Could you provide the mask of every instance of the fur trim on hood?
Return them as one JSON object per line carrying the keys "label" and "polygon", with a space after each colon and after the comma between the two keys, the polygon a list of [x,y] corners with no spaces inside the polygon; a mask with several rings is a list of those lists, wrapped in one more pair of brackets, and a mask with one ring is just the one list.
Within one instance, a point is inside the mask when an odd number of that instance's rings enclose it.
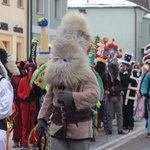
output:
{"label": "fur trim on hood", "polygon": [[87,27],[87,23],[86,19],[84,15],[78,12],[71,12],[67,14],[66,14],[62,20],[60,27],[58,28],[56,36],[52,43],[51,54],[51,59],[47,68],[46,67],[45,79],[46,83],[50,84],[52,86],[62,86],[71,87],[76,85],[80,82],[87,80],[91,75],[92,72],[90,67],[88,58],[86,54],[86,49],[88,49],[91,43],[91,37],[89,33],[89,29]]}

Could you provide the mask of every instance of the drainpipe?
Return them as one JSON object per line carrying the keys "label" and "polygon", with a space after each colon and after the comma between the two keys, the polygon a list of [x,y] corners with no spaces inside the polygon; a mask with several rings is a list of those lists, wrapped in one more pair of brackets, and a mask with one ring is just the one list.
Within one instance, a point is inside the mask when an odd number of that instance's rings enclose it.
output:
{"label": "drainpipe", "polygon": [[137,56],[136,58],[137,45],[137,16],[136,7],[134,7],[135,19],[135,51],[134,49],[135,60],[136,62]]}
{"label": "drainpipe", "polygon": [[28,0],[27,3],[27,60],[29,58],[31,46],[32,34],[32,0]]}
{"label": "drainpipe", "polygon": [[30,0],[30,47],[31,49],[31,45],[32,41],[31,41],[33,37],[32,34],[32,0]]}
{"label": "drainpipe", "polygon": [[28,55],[29,51],[28,53],[29,47],[29,43],[28,45],[29,41],[29,17],[30,19],[29,10],[29,6],[30,8],[29,3],[30,0],[27,0],[27,52],[26,50],[27,54],[26,53],[28,59],[28,57],[29,53]]}

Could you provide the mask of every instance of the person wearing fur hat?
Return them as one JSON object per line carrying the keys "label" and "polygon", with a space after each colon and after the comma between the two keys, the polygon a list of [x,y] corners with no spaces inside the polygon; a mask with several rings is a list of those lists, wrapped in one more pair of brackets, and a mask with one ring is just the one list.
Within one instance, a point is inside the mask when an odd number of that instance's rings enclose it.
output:
{"label": "person wearing fur hat", "polygon": [[[35,109],[35,103],[34,99],[31,98],[29,94],[30,94],[31,87],[29,86],[30,80],[34,71],[36,68],[35,64],[34,64],[30,62],[28,63],[26,63],[24,67],[26,71],[26,76],[22,78],[21,79],[19,83],[18,90],[17,89],[17,94],[21,102],[20,106],[21,110],[22,126],[22,137],[21,141],[22,143],[21,150],[26,150],[28,147],[28,137],[30,132],[34,127]],[[32,143],[36,148],[36,142],[33,136],[32,138]]]}
{"label": "person wearing fur hat", "polygon": [[13,95],[13,88],[11,84],[7,79],[6,81],[7,76],[7,72],[3,65],[1,61],[0,62],[0,138],[1,136],[0,141],[0,150],[6,150],[7,144],[6,134],[7,128],[7,117],[12,115],[12,111]]}
{"label": "person wearing fur hat", "polygon": [[149,138],[150,138],[150,86],[149,88],[150,82],[150,74],[149,70],[150,66],[150,53],[149,54],[150,49],[150,45],[147,45],[144,49],[145,56],[143,58],[143,63],[147,63],[149,66],[147,67],[148,69],[148,71],[143,80],[141,87],[140,91],[141,90],[142,97],[143,95],[145,98],[146,104],[147,114],[148,112],[147,116],[145,116],[147,120],[146,129],[147,127],[147,132],[146,137]]}
{"label": "person wearing fur hat", "polygon": [[92,127],[92,122],[91,107],[97,103],[99,99],[99,89],[97,81],[95,76],[90,67],[88,58],[86,54],[86,50],[91,46],[91,37],[89,31],[87,20],[83,13],[75,12],[68,12],[62,19],[60,26],[59,26],[55,37],[52,43],[51,54],[51,59],[46,69],[45,78],[45,82],[49,84],[49,90],[48,90],[38,116],[38,129],[45,128],[43,129],[47,130],[45,122],[48,120],[50,115],[53,114],[51,121],[50,127],[51,143],[51,150],[76,150],[89,150],[89,146],[90,140],[93,136]]}

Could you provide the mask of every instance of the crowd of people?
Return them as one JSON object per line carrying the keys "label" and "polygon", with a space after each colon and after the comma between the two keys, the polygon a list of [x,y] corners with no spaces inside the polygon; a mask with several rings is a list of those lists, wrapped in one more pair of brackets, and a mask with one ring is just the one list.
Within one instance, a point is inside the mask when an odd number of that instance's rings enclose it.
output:
{"label": "crowd of people", "polygon": [[[39,149],[39,143],[38,138],[42,129],[45,130],[47,135],[50,136],[50,149],[53,150],[88,150],[91,141],[95,141],[98,133],[98,128],[103,128],[108,136],[109,135],[113,134],[113,119],[117,119],[117,128],[118,134],[122,135],[127,134],[126,130],[134,130],[134,117],[145,117],[146,121],[147,133],[146,137],[150,137],[150,130],[149,107],[149,84],[150,80],[149,69],[149,57],[143,57],[143,64],[132,60],[133,54],[126,52],[124,57],[121,61],[122,56],[121,51],[115,43],[114,38],[110,44],[108,38],[100,39],[99,35],[92,40],[89,30],[87,19],[84,15],[78,12],[71,12],[66,14],[63,18],[52,43],[51,52],[49,51],[45,28],[47,21],[45,18],[39,18],[38,23],[41,28],[41,49],[36,57],[35,47],[38,41],[34,39],[30,57],[27,61],[20,61],[15,64],[19,71],[19,74],[9,74],[10,82],[6,81],[9,79],[5,75],[8,71],[4,71],[7,60],[2,62],[3,64],[0,70],[0,93],[2,88],[8,89],[5,94],[9,95],[6,101],[13,101],[15,108],[15,115],[12,119],[14,120],[13,135],[13,139],[14,143],[13,148],[20,147],[21,150],[26,150],[31,144],[33,150]],[[0,135],[4,133],[7,127],[6,123],[3,123],[6,117],[11,116],[13,112],[10,113],[10,107],[13,103],[9,103],[9,110],[8,110],[0,105],[0,112],[7,111],[3,116],[0,113]],[[3,46],[0,52],[1,60],[5,57],[1,55],[6,51]],[[7,149],[5,140],[0,141],[4,145],[3,150]],[[35,134],[30,136],[31,132],[37,127]],[[146,46],[145,51],[146,56],[148,53],[148,48]],[[6,94],[10,91],[12,95]],[[50,119],[50,125],[47,123]],[[5,88],[5,84],[9,84]],[[142,109],[138,109],[140,105]]]}

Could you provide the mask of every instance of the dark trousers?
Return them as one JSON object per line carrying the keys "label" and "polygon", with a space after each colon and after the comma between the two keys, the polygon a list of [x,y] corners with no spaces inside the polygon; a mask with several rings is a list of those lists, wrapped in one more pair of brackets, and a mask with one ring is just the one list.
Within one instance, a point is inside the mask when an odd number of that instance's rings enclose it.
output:
{"label": "dark trousers", "polygon": [[128,100],[128,102],[126,106],[125,104],[125,100],[124,98],[123,111],[123,126],[126,128],[130,127],[134,127],[134,123],[133,112],[133,108],[134,100]]}
{"label": "dark trousers", "polygon": [[104,129],[107,129],[107,116],[106,103],[106,97],[105,95],[101,103],[101,106],[98,110],[98,119],[99,123],[102,122],[103,122]]}

